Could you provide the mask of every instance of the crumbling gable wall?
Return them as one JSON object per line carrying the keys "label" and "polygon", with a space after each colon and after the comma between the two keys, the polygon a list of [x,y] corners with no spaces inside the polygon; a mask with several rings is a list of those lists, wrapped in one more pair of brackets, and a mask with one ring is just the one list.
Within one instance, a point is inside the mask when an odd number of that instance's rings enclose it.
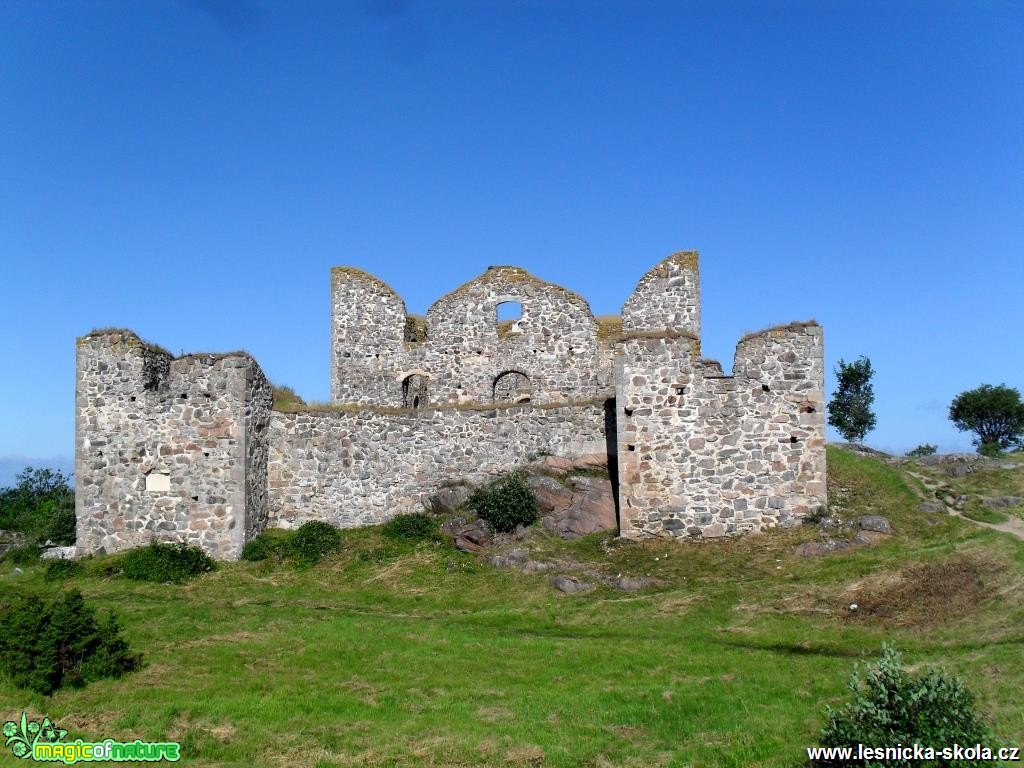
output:
{"label": "crumbling gable wall", "polygon": [[246,540],[265,526],[267,514],[267,434],[272,399],[270,386],[256,362],[246,354],[173,356],[125,330],[93,333],[77,341],[76,414],[76,485],[77,547],[80,554],[118,551],[154,541],[183,541],[203,547],[212,557],[237,559]]}
{"label": "crumbling gable wall", "polygon": [[381,280],[359,269],[348,267],[336,267],[331,270],[331,396],[333,402],[360,403],[397,407],[402,405],[401,382],[395,383],[396,369],[404,365],[404,356],[407,314],[403,300]]}
{"label": "crumbling gable wall", "polygon": [[622,324],[624,332],[685,332],[691,334],[698,342],[698,352],[701,329],[701,316],[698,254],[694,251],[681,251],[665,259],[656,265],[643,276],[622,308]]}
{"label": "crumbling gable wall", "polygon": [[[587,302],[575,293],[537,278],[519,267],[491,267],[483,274],[435,302],[428,311],[424,325],[407,316],[403,301],[384,283],[355,269],[337,267],[333,272],[332,402],[399,407],[502,402],[504,398],[543,404],[611,394],[611,348],[599,343],[597,324]],[[498,306],[510,303],[518,304],[522,311],[517,320],[498,321]]]}

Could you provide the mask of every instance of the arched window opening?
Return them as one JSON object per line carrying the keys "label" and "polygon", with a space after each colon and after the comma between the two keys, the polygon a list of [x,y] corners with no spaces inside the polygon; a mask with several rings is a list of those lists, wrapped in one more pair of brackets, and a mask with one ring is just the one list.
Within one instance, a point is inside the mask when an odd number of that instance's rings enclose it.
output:
{"label": "arched window opening", "polygon": [[428,393],[427,378],[420,374],[413,374],[403,379],[402,386],[403,406],[407,408],[418,409],[428,404]]}
{"label": "arched window opening", "polygon": [[518,371],[508,371],[498,376],[495,380],[493,386],[493,402],[498,403],[518,403],[529,402],[532,396],[532,384],[528,376]]}

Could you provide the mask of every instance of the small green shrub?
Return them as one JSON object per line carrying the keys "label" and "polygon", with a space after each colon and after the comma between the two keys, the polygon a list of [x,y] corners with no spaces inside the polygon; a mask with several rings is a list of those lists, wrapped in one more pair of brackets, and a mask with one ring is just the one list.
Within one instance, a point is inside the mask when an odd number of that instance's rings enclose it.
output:
{"label": "small green shrub", "polygon": [[511,532],[519,525],[530,525],[537,520],[537,503],[533,492],[528,485],[524,475],[517,471],[502,476],[488,484],[477,489],[469,499],[468,506],[483,520],[490,524],[497,532]]}
{"label": "small green shrub", "polygon": [[[931,669],[920,676],[913,676],[903,669],[899,653],[886,643],[880,660],[863,675],[858,667],[847,684],[853,699],[839,710],[826,709],[828,723],[820,735],[824,747],[854,746],[858,744],[893,746],[898,744],[949,745],[970,745],[991,743],[991,734],[974,709],[974,698],[958,678],[944,676],[939,670]],[[910,762],[885,762],[884,766],[904,766]],[[968,761],[956,765],[972,765],[981,764]]]}
{"label": "small green shrub", "polygon": [[120,558],[120,565],[124,576],[137,581],[166,582],[181,583],[192,577],[214,570],[216,563],[201,549],[181,542],[177,544],[152,543],[148,546],[130,550]]}
{"label": "small green shrub", "polygon": [[907,452],[906,456],[910,458],[922,458],[927,456],[934,455],[937,451],[937,446],[930,444],[922,444]]}
{"label": "small green shrub", "polygon": [[383,525],[382,532],[385,536],[395,539],[420,540],[431,538],[436,532],[438,524],[434,518],[424,513],[410,513],[408,514],[399,514]]}
{"label": "small green shrub", "polygon": [[55,560],[48,563],[44,578],[47,581],[61,581],[79,576],[84,574],[84,569],[82,565],[76,561],[72,560]]}
{"label": "small green shrub", "polygon": [[48,695],[62,686],[80,686],[100,678],[117,677],[138,667],[142,656],[130,654],[128,645],[121,635],[121,627],[112,613],[98,618],[96,610],[86,604],[80,592],[73,590],[51,600],[45,600],[35,595],[17,597],[0,615],[0,667],[15,685]]}
{"label": "small green shrub", "polygon": [[340,531],[326,522],[318,521],[310,521],[302,525],[295,531],[290,540],[290,547],[291,553],[298,561],[311,565],[317,563],[324,557],[340,549],[342,542],[342,536]]}
{"label": "small green shrub", "polygon": [[34,543],[30,543],[8,550],[2,557],[3,562],[15,565],[33,565],[38,563],[40,551],[38,546]]}
{"label": "small green shrub", "polygon": [[46,538],[61,546],[69,546],[75,543],[76,537],[76,514],[73,506],[61,505],[52,511],[48,528]]}
{"label": "small green shrub", "polygon": [[269,529],[262,532],[245,544],[240,558],[247,561],[284,560],[290,552],[292,533],[281,529]]}

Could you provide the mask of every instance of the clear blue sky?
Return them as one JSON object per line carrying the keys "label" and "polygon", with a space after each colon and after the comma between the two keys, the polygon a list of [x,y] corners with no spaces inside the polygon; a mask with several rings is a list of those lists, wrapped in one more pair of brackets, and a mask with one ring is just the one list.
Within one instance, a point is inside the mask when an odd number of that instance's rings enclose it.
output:
{"label": "clear blue sky", "polygon": [[50,457],[73,454],[74,338],[96,326],[126,326],[174,351],[248,349],[275,381],[292,385],[309,400],[328,398],[328,267],[357,264],[390,282],[414,313],[490,264],[517,264],[585,295],[596,313],[616,313],[644,270],[677,249],[701,250],[706,352],[729,366],[740,334],[778,322],[814,317],[825,325],[827,364],[867,354],[875,365],[878,426],[868,444],[899,451],[928,440],[948,450],[970,447],[945,419],[951,397],[984,382],[1024,386],[1021,335],[1024,325],[1024,5],[1020,2],[615,2],[558,0],[285,2],[4,0],[0,5],[0,457]]}

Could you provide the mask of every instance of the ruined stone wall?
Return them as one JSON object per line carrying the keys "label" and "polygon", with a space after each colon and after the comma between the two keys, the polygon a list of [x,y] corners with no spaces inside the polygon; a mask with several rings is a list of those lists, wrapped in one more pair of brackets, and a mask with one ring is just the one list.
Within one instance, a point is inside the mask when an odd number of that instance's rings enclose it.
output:
{"label": "ruined stone wall", "polygon": [[616,366],[620,486],[621,534],[629,539],[655,535],[713,537],[791,524],[826,501],[822,330],[815,322],[770,329],[744,338],[737,347],[733,376],[723,376],[717,363],[698,359],[695,340],[686,336],[624,340]]}
{"label": "ruined stone wall", "polygon": [[701,330],[700,305],[699,257],[696,251],[684,251],[672,255],[655,266],[642,277],[621,310],[623,331],[628,332],[644,331],[685,332],[693,335],[697,340],[698,352]]}
{"label": "ruined stone wall", "polygon": [[399,513],[421,510],[428,494],[447,481],[481,481],[545,454],[568,456],[607,452],[603,401],[555,407],[513,406],[486,410],[430,409],[390,414],[371,411],[274,413],[271,420],[269,474],[270,502],[270,526],[294,527],[308,520],[325,520],[342,528],[378,524]]}
{"label": "ruined stone wall", "polygon": [[403,363],[407,314],[404,302],[392,289],[375,277],[355,268],[337,267],[331,270],[331,399],[337,403],[361,403],[385,406],[401,406],[401,387],[394,382],[397,370]]}
{"label": "ruined stone wall", "polygon": [[76,395],[76,485],[77,547],[80,554],[117,551],[153,541],[185,541],[202,547],[213,556],[224,559],[237,558],[246,539],[265,525],[267,504],[266,473],[267,436],[271,401],[270,387],[254,359],[243,353],[224,355],[191,355],[178,358],[143,342],[129,331],[94,333],[78,340]]}
{"label": "ruined stone wall", "polygon": [[[540,404],[611,395],[611,346],[599,343],[597,324],[586,301],[571,291],[543,281],[516,267],[492,267],[479,277],[437,301],[428,311],[424,325],[407,316],[401,299],[383,283],[354,269],[338,268],[333,271],[333,305],[332,400],[336,403],[363,403],[394,407],[496,402],[528,400]],[[498,322],[498,305],[519,303],[522,315],[514,321]]]}

